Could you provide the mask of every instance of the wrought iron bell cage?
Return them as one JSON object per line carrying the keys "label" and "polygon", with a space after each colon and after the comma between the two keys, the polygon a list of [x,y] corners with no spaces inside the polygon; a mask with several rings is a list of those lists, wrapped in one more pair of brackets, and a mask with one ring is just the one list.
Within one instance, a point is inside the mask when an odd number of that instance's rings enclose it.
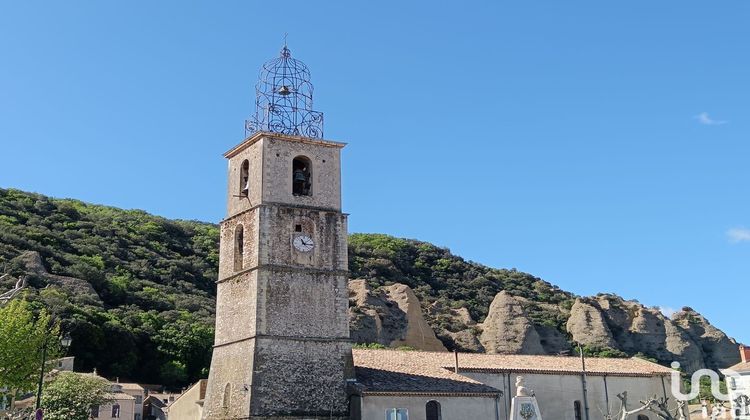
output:
{"label": "wrought iron bell cage", "polygon": [[286,45],[281,49],[280,56],[265,63],[261,69],[256,89],[255,115],[246,121],[245,128],[246,136],[258,131],[265,131],[314,138],[323,138],[323,113],[313,110],[313,87],[310,81],[310,72],[306,65],[300,61],[291,57],[290,51]]}

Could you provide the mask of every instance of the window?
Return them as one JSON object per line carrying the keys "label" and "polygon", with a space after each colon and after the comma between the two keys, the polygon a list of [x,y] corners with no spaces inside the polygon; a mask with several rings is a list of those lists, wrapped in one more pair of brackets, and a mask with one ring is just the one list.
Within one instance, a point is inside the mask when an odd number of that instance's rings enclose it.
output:
{"label": "window", "polygon": [[243,266],[244,246],[244,229],[242,225],[238,225],[235,229],[234,264],[234,270],[238,271],[242,270]]}
{"label": "window", "polygon": [[727,376],[727,384],[731,390],[735,390],[737,389],[737,385],[734,377]]}
{"label": "window", "polygon": [[582,420],[583,417],[582,414],[581,402],[579,401],[575,401],[574,404],[574,408],[575,420]]}
{"label": "window", "polygon": [[240,191],[239,194],[240,197],[247,197],[249,192],[249,160],[244,160],[241,165],[239,184]]}
{"label": "window", "polygon": [[111,413],[111,417],[115,418],[119,418],[120,416],[120,405],[116,403],[112,406]]}
{"label": "window", "polygon": [[638,415],[637,420],[650,420],[648,416],[644,415],[640,414],[642,415]]}
{"label": "window", "polygon": [[296,224],[295,227],[295,232],[302,232],[302,225],[300,224]]}
{"label": "window", "polygon": [[99,416],[99,408],[101,408],[97,405],[93,405],[95,406],[91,406],[90,410],[90,414],[92,418],[98,418]]}
{"label": "window", "polygon": [[442,420],[441,413],[441,407],[439,401],[432,400],[427,402],[426,407],[426,420]]}
{"label": "window", "polygon": [[405,408],[393,408],[386,410],[386,414],[385,419],[388,420],[408,420],[408,410]]}
{"label": "window", "polygon": [[230,404],[231,394],[231,384],[227,383],[225,386],[222,404],[223,408],[229,408]]}
{"label": "window", "polygon": [[135,413],[134,416],[134,420],[141,420],[141,414],[139,413]]}
{"label": "window", "polygon": [[299,156],[293,159],[292,172],[292,191],[295,196],[310,196],[312,193],[312,166],[310,160],[303,156]]}
{"label": "window", "polygon": [[135,404],[142,404],[142,396],[140,395],[136,395],[135,398]]}

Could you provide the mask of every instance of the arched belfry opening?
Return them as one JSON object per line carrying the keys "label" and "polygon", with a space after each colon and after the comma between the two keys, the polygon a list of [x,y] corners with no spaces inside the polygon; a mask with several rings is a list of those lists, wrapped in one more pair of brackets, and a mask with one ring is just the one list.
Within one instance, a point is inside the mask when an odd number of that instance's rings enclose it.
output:
{"label": "arched belfry opening", "polygon": [[245,121],[246,135],[250,135],[255,132],[262,131],[314,138],[323,138],[323,114],[313,110],[313,90],[309,70],[305,64],[299,60],[292,58],[290,50],[285,44],[278,57],[267,62],[262,67],[256,87],[255,115]]}
{"label": "arched belfry opening", "polygon": [[309,158],[303,156],[299,156],[293,159],[292,170],[292,187],[293,195],[298,196],[308,196],[312,195],[312,164]]}
{"label": "arched belfry opening", "polygon": [[249,193],[249,187],[250,189],[249,180],[250,180],[249,175],[249,160],[244,160],[241,165],[240,172],[240,176],[239,183],[240,189],[239,193],[240,197],[247,197]]}

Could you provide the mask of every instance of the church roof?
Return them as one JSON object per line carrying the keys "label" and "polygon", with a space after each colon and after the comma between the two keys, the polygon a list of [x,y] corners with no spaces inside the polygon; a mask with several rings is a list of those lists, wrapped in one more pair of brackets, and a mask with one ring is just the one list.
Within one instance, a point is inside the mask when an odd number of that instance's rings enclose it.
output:
{"label": "church roof", "polygon": [[[365,393],[433,393],[439,392],[464,394],[468,393],[483,394],[499,393],[497,389],[485,385],[461,374],[461,372],[512,373],[526,373],[568,375],[579,375],[583,372],[580,358],[576,357],[458,353],[459,374],[455,374],[455,354],[446,352],[436,352],[353,349],[353,356],[358,381],[365,386]],[[651,362],[637,358],[586,358],[586,371],[588,375],[605,376],[648,377],[669,375],[673,370]]]}
{"label": "church roof", "polygon": [[750,373],[750,361],[746,362],[741,362],[729,368],[729,370],[732,370],[739,373]]}
{"label": "church roof", "polygon": [[[498,372],[531,373],[546,374],[571,374],[578,375],[583,373],[582,365],[580,357],[560,356],[488,354],[465,353],[459,353],[459,370]],[[597,376],[661,376],[670,375],[674,370],[640,358],[603,358],[587,357],[586,362],[586,374]],[[444,368],[453,367],[455,362],[452,355],[443,356],[441,361]]]}
{"label": "church roof", "polygon": [[424,394],[435,395],[455,395],[453,394],[496,397],[501,391],[444,368],[431,356],[444,354],[451,357],[452,353],[435,353],[411,351],[381,350],[371,350],[353,349],[353,355],[357,380],[364,387],[363,394],[368,395],[385,395],[402,394],[420,395]]}

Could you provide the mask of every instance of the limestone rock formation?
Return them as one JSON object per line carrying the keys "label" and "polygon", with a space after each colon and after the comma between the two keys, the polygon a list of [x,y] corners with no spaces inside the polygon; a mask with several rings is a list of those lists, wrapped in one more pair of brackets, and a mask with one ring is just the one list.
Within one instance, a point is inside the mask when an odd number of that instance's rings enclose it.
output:
{"label": "limestone rock formation", "polygon": [[601,348],[616,348],[618,347],[600,309],[595,301],[591,302],[578,298],[575,302],[571,309],[571,313],[566,325],[567,330],[571,335],[574,341],[583,345]]}
{"label": "limestone rock formation", "polygon": [[715,369],[721,369],[729,367],[737,363],[741,360],[739,355],[738,344],[735,340],[730,338],[723,332],[714,326],[703,316],[689,307],[686,307],[673,315],[672,320],[685,331],[694,340],[699,344],[705,356],[705,361],[708,368]]}
{"label": "limestone rock formation", "polygon": [[520,301],[516,299],[504,290],[496,295],[490,307],[488,315],[482,326],[483,331],[480,340],[487,353],[525,354],[546,354],[541,342],[540,337],[532,322],[526,314]]}
{"label": "limestone rock formation", "polygon": [[453,340],[454,347],[457,351],[480,353],[485,352],[485,348],[480,341],[475,332],[469,329],[465,329],[457,332],[452,332],[448,331],[444,332]]}
{"label": "limestone rock formation", "polygon": [[[618,296],[606,294],[577,298],[568,311],[565,306],[535,302],[502,291],[496,295],[483,322],[477,323],[465,307],[454,308],[437,301],[428,306],[426,316],[422,312],[420,303],[411,289],[403,284],[396,284],[372,290],[365,280],[350,281],[350,321],[352,339],[362,343],[376,342],[388,346],[405,345],[424,350],[445,350],[444,342],[449,348],[461,351],[516,354],[562,354],[571,352],[571,344],[577,342],[595,350],[607,351],[611,349],[630,355],[639,354],[656,359],[665,365],[677,360],[688,373],[706,367],[714,369],[727,367],[739,362],[738,344],[712,325],[701,315],[689,308],[685,308],[670,320],[657,308],[649,308],[635,301],[625,300]],[[562,329],[547,321],[555,318],[563,320]]]}
{"label": "limestone rock formation", "polygon": [[694,341],[686,331],[681,328],[669,319],[665,317],[666,349],[672,356],[674,360],[680,363],[683,369],[689,372],[693,372],[706,367],[704,354],[699,344]]}
{"label": "limestone rock formation", "polygon": [[373,292],[364,280],[354,280],[349,282],[350,301],[355,304],[349,308],[350,332],[352,338],[355,342],[366,343],[376,342],[390,347],[407,346],[422,350],[435,351],[446,351],[445,346],[437,338],[433,330],[424,318],[419,300],[408,286],[401,284],[395,284],[381,288],[377,293]]}

